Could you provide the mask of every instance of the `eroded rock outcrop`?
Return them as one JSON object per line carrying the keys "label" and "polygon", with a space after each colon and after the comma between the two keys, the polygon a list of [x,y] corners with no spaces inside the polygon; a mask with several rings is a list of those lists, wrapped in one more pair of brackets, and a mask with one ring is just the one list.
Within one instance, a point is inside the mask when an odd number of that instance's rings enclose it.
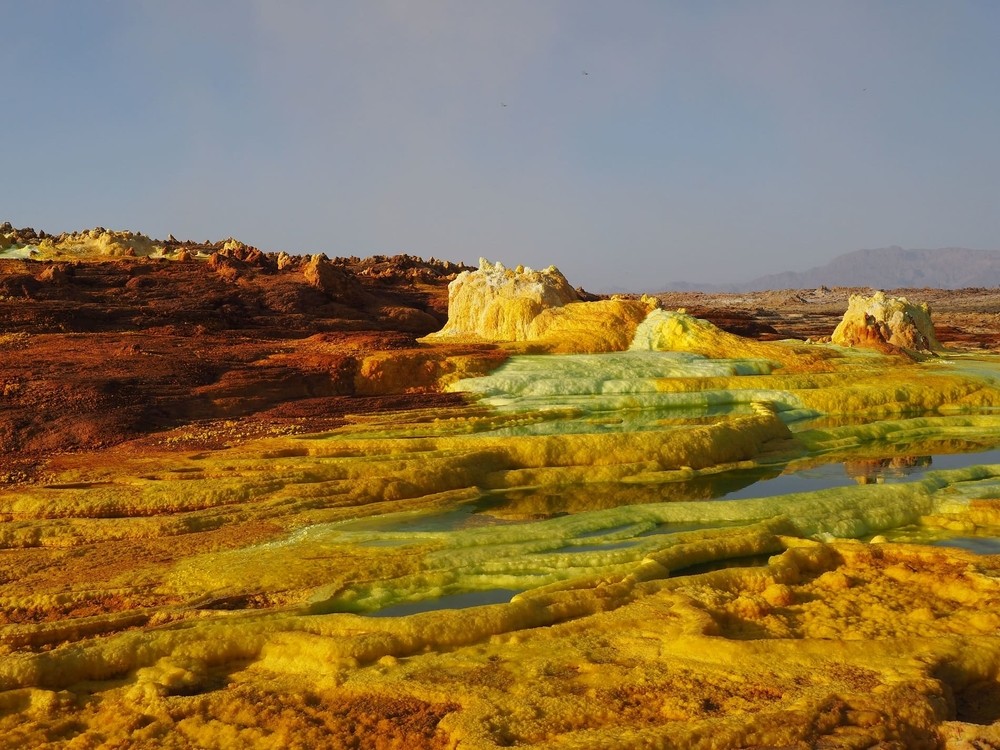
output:
{"label": "eroded rock outcrop", "polygon": [[241,269],[245,268],[245,264],[241,261],[235,258],[216,252],[211,255],[208,261],[208,266],[222,278],[229,282],[234,282],[239,277]]}
{"label": "eroded rock outcrop", "polygon": [[552,266],[539,272],[522,266],[510,270],[498,262],[494,264],[481,257],[479,270],[462,272],[449,284],[448,321],[442,330],[434,335],[435,339],[470,337],[488,341],[522,341],[531,339],[531,323],[545,310],[560,307],[580,300],[579,295],[558,269]]}
{"label": "eroded rock outcrop", "polygon": [[904,297],[888,297],[880,290],[870,297],[859,295],[851,295],[848,309],[832,335],[832,343],[844,346],[869,348],[881,351],[891,351],[899,349],[920,352],[941,351],[942,347],[937,340],[931,320],[929,305],[922,303],[911,303]]}
{"label": "eroded rock outcrop", "polygon": [[67,284],[72,275],[72,267],[65,264],[52,264],[46,266],[36,277],[38,281],[46,282],[50,282],[54,284]]}
{"label": "eroded rock outcrop", "polygon": [[312,256],[309,262],[305,264],[303,271],[306,280],[310,285],[331,296],[347,302],[355,302],[361,298],[362,292],[357,280],[341,269],[331,263],[323,253]]}

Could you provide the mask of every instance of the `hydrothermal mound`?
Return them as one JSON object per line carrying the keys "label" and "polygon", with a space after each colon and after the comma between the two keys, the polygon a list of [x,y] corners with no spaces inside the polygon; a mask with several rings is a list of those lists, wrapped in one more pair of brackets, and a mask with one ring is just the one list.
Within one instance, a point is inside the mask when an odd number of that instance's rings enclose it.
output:
{"label": "hydrothermal mound", "polygon": [[[684,313],[653,310],[650,300],[567,301],[537,310],[509,344],[500,325],[474,343],[448,332],[433,343],[354,347],[340,393],[305,398],[346,399],[327,431],[267,430],[213,441],[200,436],[220,424],[195,421],[108,449],[49,454],[24,481],[1,489],[0,747],[496,748],[991,747],[1000,741],[1000,457],[1000,356],[952,352],[926,359],[822,345],[744,339]],[[303,368],[307,351],[314,373],[331,360],[335,341],[328,336],[283,342],[254,366]],[[241,380],[241,388],[204,384],[203,406],[214,420],[255,391]],[[272,279],[240,269],[242,288],[274,289]],[[39,334],[9,335],[4,347],[30,353]],[[376,326],[386,303],[354,303]],[[273,416],[273,394],[254,407]]]}

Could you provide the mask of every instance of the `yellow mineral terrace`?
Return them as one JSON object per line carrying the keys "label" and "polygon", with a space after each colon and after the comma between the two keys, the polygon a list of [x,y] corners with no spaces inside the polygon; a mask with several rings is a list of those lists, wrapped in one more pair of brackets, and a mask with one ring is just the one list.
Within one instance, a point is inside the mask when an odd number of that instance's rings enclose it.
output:
{"label": "yellow mineral terrace", "polygon": [[[48,459],[44,483],[0,491],[0,747],[504,748],[994,747],[1000,739],[1000,356],[948,354],[929,360],[824,345],[746,340],[682,313],[659,310],[645,300],[576,301],[554,272],[511,271],[485,264],[453,285],[454,316],[438,338],[471,334],[522,344],[499,368],[472,378],[444,365],[420,375],[465,395],[465,405],[360,416],[326,433],[262,438],[221,449],[192,449],[181,432],[155,449],[69,454]],[[375,356],[357,376],[402,385],[407,368],[435,362],[433,342],[418,354]],[[530,301],[504,307],[508,288],[532,286]],[[477,307],[468,285],[489,286],[492,304]]]}

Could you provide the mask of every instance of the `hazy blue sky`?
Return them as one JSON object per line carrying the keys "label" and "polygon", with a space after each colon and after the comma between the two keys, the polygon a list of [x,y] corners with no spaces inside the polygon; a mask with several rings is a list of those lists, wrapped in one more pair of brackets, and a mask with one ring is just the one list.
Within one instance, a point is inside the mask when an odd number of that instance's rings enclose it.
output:
{"label": "hazy blue sky", "polygon": [[405,252],[474,262],[481,254],[511,264],[558,265],[572,282],[596,289],[646,289],[677,279],[726,282],[817,265],[843,252],[879,246],[1000,248],[1000,3],[989,1],[807,2],[610,2],[560,0],[296,2],[292,0],[1,1],[0,83],[3,93],[0,219],[53,232],[100,225],[200,240],[234,236],[267,250],[311,251],[339,255]]}

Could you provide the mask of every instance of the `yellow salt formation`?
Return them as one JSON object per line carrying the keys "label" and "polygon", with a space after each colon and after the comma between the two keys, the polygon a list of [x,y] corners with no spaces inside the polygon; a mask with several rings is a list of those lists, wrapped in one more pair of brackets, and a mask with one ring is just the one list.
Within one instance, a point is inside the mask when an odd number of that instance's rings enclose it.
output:
{"label": "yellow salt formation", "polygon": [[244,251],[248,249],[247,245],[241,241],[233,237],[229,237],[224,241],[222,250],[223,252]]}
{"label": "yellow salt formation", "polygon": [[[372,355],[359,370],[358,389],[404,389],[408,370],[425,385],[465,373],[479,375],[452,383],[471,403],[432,411],[363,415],[329,433],[252,441],[224,450],[193,449],[181,433],[157,448],[53,457],[38,471],[45,483],[0,490],[0,748],[42,747],[709,748],[780,747],[989,747],[1000,733],[1000,468],[991,454],[941,468],[939,464],[1000,445],[1000,358],[985,356],[926,361],[827,347],[747,341],[680,314],[653,312],[638,327],[634,350],[572,355],[518,355],[488,374],[482,355],[415,353],[404,362]],[[589,327],[571,309],[630,311],[611,302],[567,304],[536,315],[563,339],[584,343]],[[616,342],[608,329],[591,339]]]}
{"label": "yellow salt formation", "polygon": [[614,297],[608,300],[570,303],[564,306],[546,309],[533,319],[528,327],[527,340],[532,342],[534,350],[556,353],[591,353],[627,350],[630,345],[637,327],[658,303],[655,299],[645,297],[639,300]]}
{"label": "yellow salt formation", "polygon": [[113,231],[98,227],[94,229],[46,238],[37,243],[38,259],[78,259],[83,260],[113,257],[146,256],[163,253],[163,248],[145,235],[129,231]]}
{"label": "yellow salt formation", "polygon": [[475,338],[487,341],[516,341],[529,339],[529,325],[544,310],[565,305],[579,300],[579,296],[562,274],[553,265],[539,272],[522,266],[509,270],[501,263],[492,263],[481,257],[478,271],[463,271],[449,285],[449,318],[443,329],[427,339]]}
{"label": "yellow salt formation", "polygon": [[880,350],[890,350],[895,347],[914,352],[936,352],[944,349],[936,339],[930,316],[929,306],[924,303],[911,303],[904,297],[887,297],[883,291],[877,291],[870,297],[859,295],[851,295],[848,309],[832,335],[832,343],[844,346],[872,348]]}
{"label": "yellow salt formation", "polygon": [[836,354],[827,349],[784,342],[760,342],[723,331],[708,321],[693,317],[682,310],[674,311],[655,309],[644,319],[635,332],[630,349],[641,351],[671,351],[695,353],[712,358],[750,357],[769,360],[792,370],[807,370],[828,369],[824,363]]}
{"label": "yellow salt formation", "polygon": [[[81,261],[106,260],[110,258],[133,257],[167,257],[165,247],[143,234],[130,231],[109,230],[102,227],[76,232],[51,235],[36,232],[32,229],[14,229],[8,222],[0,226],[0,258],[28,258],[38,260],[60,260]],[[239,247],[243,244],[233,240]]]}
{"label": "yellow salt formation", "polygon": [[409,350],[380,350],[362,356],[354,379],[355,393],[359,395],[377,395],[421,391],[443,387],[458,380],[482,375],[504,358],[503,353],[471,352],[466,354],[449,352],[444,353],[431,347]]}
{"label": "yellow salt formation", "polygon": [[25,259],[37,256],[38,252],[34,245],[40,238],[33,228],[19,229],[13,227],[10,222],[3,222],[0,226],[0,258],[19,259]]}
{"label": "yellow salt formation", "polygon": [[577,292],[553,265],[539,272],[519,265],[515,270],[481,258],[479,270],[462,272],[449,285],[449,318],[442,330],[424,338],[427,343],[466,340],[523,344],[518,349],[537,352],[588,353],[626,350],[632,340],[637,326],[658,303],[654,298],[628,299],[616,297],[608,300],[581,302]]}

